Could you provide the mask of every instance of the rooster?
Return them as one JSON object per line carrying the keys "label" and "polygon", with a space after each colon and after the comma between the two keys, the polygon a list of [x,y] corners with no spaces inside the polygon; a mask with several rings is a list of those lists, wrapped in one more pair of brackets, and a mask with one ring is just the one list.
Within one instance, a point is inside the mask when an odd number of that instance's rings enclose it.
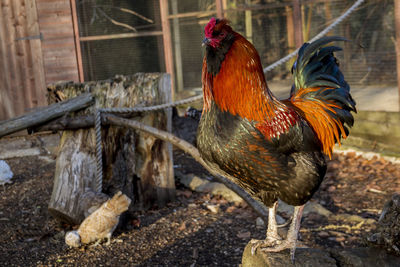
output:
{"label": "rooster", "polygon": [[[346,138],[354,121],[351,111],[356,112],[354,101],[349,93],[350,89],[341,72],[333,52],[340,51],[339,47],[326,45],[334,41],[344,41],[342,37],[324,37],[312,43],[306,43],[300,48],[297,59],[292,68],[294,82],[288,99],[278,100],[268,88],[259,56],[254,46],[229,26],[227,20],[212,18],[205,27],[205,36],[203,43],[205,50],[202,71],[202,86],[204,99],[203,110],[197,133],[197,145],[201,155],[208,164],[218,166],[219,170],[269,208],[269,217],[266,240],[252,240],[252,253],[257,249],[269,252],[277,252],[288,248],[293,261],[304,204],[313,196],[320,185],[326,172],[326,165],[324,154],[331,158],[334,143],[340,143],[340,138]],[[278,235],[275,217],[278,198],[294,207],[293,219],[285,240]]]}

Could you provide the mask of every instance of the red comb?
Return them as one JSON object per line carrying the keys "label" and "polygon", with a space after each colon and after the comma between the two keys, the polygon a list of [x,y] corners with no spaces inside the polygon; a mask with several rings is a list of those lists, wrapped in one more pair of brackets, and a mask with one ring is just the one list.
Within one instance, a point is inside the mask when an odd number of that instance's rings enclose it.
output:
{"label": "red comb", "polygon": [[205,27],[205,37],[207,38],[211,38],[212,36],[213,31],[216,24],[216,20],[213,16]]}

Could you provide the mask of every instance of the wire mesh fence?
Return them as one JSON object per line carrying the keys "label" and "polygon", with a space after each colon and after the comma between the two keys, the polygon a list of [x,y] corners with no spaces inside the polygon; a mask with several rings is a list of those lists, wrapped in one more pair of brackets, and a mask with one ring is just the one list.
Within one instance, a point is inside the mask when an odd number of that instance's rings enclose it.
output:
{"label": "wire mesh fence", "polygon": [[85,80],[99,80],[109,78],[117,74],[132,74],[138,72],[165,72],[160,14],[159,0],[138,0],[134,1],[120,0],[106,1],[84,0],[77,0],[77,14],[78,18],[82,53],[82,58]]}
{"label": "wire mesh fence", "polygon": [[[118,74],[131,74],[137,72],[154,72],[165,71],[164,46],[162,35],[159,0],[138,0],[134,1],[120,0],[107,1],[97,0],[77,0],[77,5],[85,80],[96,80],[108,78]],[[225,17],[230,20],[233,28],[251,41],[259,52],[263,67],[267,66],[295,50],[296,46],[293,36],[294,24],[301,23],[303,40],[307,41],[329,25],[355,2],[354,0],[301,0],[301,21],[293,21],[293,0],[222,0]],[[394,0],[369,0],[363,4],[342,23],[333,29],[329,34],[345,37],[350,41],[339,45],[345,48],[337,56],[347,79],[351,85],[381,85],[396,86],[397,80],[396,74],[394,4]],[[211,17],[217,14],[215,0],[168,0],[168,15],[172,41],[171,46],[173,54],[175,85],[176,91],[199,89],[201,85],[201,72],[203,52],[201,45],[204,27]],[[293,60],[266,73],[267,81],[285,81],[291,79],[290,70]]]}

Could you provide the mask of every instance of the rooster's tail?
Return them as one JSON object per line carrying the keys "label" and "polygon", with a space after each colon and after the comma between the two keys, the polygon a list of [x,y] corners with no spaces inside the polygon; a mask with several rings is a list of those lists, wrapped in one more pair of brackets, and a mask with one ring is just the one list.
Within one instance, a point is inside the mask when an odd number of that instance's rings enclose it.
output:
{"label": "rooster's tail", "polygon": [[330,156],[335,142],[340,143],[340,137],[346,138],[349,132],[347,126],[352,127],[354,120],[350,111],[356,111],[355,103],[350,94],[350,88],[343,76],[333,52],[343,50],[335,46],[322,47],[333,41],[343,41],[346,39],[339,37],[324,37],[312,43],[306,43],[300,48],[298,57],[293,66],[292,71],[295,82],[292,88],[290,100],[313,129],[321,143],[324,153]]}

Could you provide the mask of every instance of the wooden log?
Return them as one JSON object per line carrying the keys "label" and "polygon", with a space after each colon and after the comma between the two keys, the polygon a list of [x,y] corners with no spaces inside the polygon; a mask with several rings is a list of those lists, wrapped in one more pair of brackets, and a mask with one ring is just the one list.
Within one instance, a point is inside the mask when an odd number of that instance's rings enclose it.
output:
{"label": "wooden log", "polygon": [[[173,173],[172,152],[172,147],[167,143],[145,134],[138,134],[132,129],[105,125],[102,129],[103,181],[103,193],[111,195],[120,190],[134,201],[129,209],[144,209],[155,205],[162,206],[175,198],[175,186]],[[88,208],[95,206],[90,204],[92,200],[86,197],[95,195],[104,196],[95,191],[96,161],[95,133],[93,128],[85,129],[64,131],[60,142],[59,153],[57,158],[53,192],[49,204],[49,212],[55,217],[61,220],[74,223],[80,223],[88,212]],[[94,113],[95,108],[128,107],[153,105],[171,102],[170,76],[166,74],[152,73],[145,74],[140,73],[130,76],[120,76],[106,81],[79,83],[60,83],[49,86],[49,101],[54,102],[59,98],[63,99],[70,98],[85,92],[91,92],[95,98],[95,105],[73,115],[78,118],[85,116],[90,119],[84,123],[92,123],[89,115]],[[171,119],[172,115],[170,110],[160,110],[160,111],[135,114],[135,118],[142,122],[167,131],[171,131],[172,125]]]}
{"label": "wooden log", "polygon": [[11,119],[0,122],[0,137],[37,125],[43,124],[43,123],[59,117],[67,113],[76,111],[85,108],[89,106],[93,103],[93,98],[90,93],[86,93],[74,98],[70,99],[67,101],[53,104],[47,107],[37,109],[37,110],[27,114]]}

